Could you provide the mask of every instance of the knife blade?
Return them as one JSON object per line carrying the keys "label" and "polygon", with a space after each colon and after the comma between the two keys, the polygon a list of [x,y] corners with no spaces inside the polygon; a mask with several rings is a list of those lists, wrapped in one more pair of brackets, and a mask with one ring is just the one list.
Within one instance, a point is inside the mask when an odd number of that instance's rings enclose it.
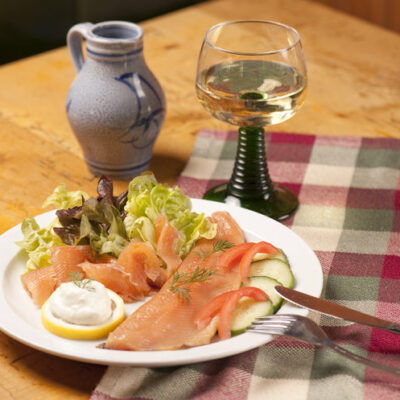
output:
{"label": "knife blade", "polygon": [[299,306],[328,315],[345,320],[382,329],[393,333],[400,334],[400,325],[393,322],[384,320],[352,309],[324,299],[319,298],[291,289],[281,286],[275,286],[275,291],[283,298]]}

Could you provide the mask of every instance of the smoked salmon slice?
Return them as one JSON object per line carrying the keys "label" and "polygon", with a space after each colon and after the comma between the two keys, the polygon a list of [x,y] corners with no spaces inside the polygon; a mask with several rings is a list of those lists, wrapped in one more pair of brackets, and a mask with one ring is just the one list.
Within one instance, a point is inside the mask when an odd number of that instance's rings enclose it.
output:
{"label": "smoked salmon slice", "polygon": [[25,273],[21,275],[21,279],[23,286],[25,290],[32,299],[35,305],[41,307],[44,303],[50,296],[56,288],[58,283],[57,277],[55,272],[53,266],[47,266],[39,269],[32,270]]}
{"label": "smoked salmon slice", "polygon": [[[167,350],[178,349],[183,347],[200,345],[209,343],[216,333],[217,323],[215,319],[206,327],[199,330],[194,321],[198,311],[218,295],[228,291],[238,289],[240,285],[240,276],[237,266],[227,271],[218,261],[224,251],[213,252],[214,244],[219,240],[227,240],[234,244],[239,244],[243,242],[244,236],[237,224],[227,212],[219,212],[212,215],[212,220],[217,223],[218,232],[216,238],[212,240],[201,239],[184,260],[174,275],[170,277],[158,293],[132,314],[118,327],[109,336],[105,346],[110,349],[147,351],[152,350]],[[179,285],[179,277],[184,280],[194,276],[197,271],[212,271],[207,280],[187,284],[180,287],[182,289],[188,288],[189,299],[185,300],[176,289]]]}
{"label": "smoked salmon slice", "polygon": [[21,276],[22,283],[25,290],[30,295],[37,306],[41,306],[61,283],[72,280],[72,274],[79,273],[83,279],[87,276],[102,283],[108,288],[119,294],[127,302],[138,300],[151,293],[155,287],[159,288],[164,284],[167,278],[167,273],[165,269],[161,268],[162,264],[151,246],[145,243],[132,241],[123,251],[118,259],[102,254],[97,260],[93,255],[89,246],[84,245],[78,246],[56,246],[51,249],[51,265],[40,269],[29,271]]}
{"label": "smoked salmon slice", "polygon": [[105,264],[103,263],[96,263],[84,262],[79,265],[85,273],[87,277],[101,283],[106,287],[116,293],[127,303],[143,299],[144,295],[136,284],[131,280],[131,275],[123,270],[117,263],[113,262]]}
{"label": "smoked salmon slice", "polygon": [[222,211],[214,212],[210,218],[211,222],[216,223],[218,227],[217,234],[215,239],[220,240],[225,240],[235,245],[243,243],[245,240],[244,234],[238,223],[226,212]]}
{"label": "smoked salmon slice", "polygon": [[178,244],[180,239],[180,235],[177,229],[170,224],[167,218],[163,213],[155,220],[156,234],[156,252],[159,257],[164,261],[167,267],[167,275],[170,276],[178,267],[181,264],[182,260],[178,253]]}
{"label": "smoked salmon slice", "polygon": [[152,286],[161,287],[165,282],[167,278],[166,270],[162,268],[162,263],[156,254],[152,246],[146,243],[132,240],[124,249],[118,258],[117,263],[122,267],[124,271],[130,274],[132,280],[139,289],[143,295],[149,294],[152,289]]}
{"label": "smoked salmon slice", "polygon": [[79,264],[87,260],[94,260],[91,249],[89,245],[80,245],[76,246],[56,246],[51,248],[51,264],[54,269],[55,273],[57,277],[58,285],[71,280],[71,274],[76,273],[76,272],[81,274],[82,270],[79,266]]}
{"label": "smoked salmon slice", "polygon": [[[98,260],[94,263],[89,262],[85,262],[79,265],[87,275],[87,277],[100,282],[106,287],[120,295],[124,301],[129,303],[134,301],[143,299],[147,295],[151,294],[155,287],[159,288],[164,284],[167,279],[167,274],[166,269],[162,268],[162,263],[154,251],[153,247],[146,243],[133,240],[129,244],[121,253],[118,259],[111,259],[103,263]],[[106,260],[108,259],[102,256],[102,259]]]}
{"label": "smoked salmon slice", "polygon": [[75,272],[83,272],[79,264],[89,259],[94,259],[89,246],[56,246],[51,249],[51,265],[38,269],[29,271],[20,276],[24,288],[31,297],[35,305],[40,306],[45,302],[52,293],[60,284],[71,280],[71,274]]}

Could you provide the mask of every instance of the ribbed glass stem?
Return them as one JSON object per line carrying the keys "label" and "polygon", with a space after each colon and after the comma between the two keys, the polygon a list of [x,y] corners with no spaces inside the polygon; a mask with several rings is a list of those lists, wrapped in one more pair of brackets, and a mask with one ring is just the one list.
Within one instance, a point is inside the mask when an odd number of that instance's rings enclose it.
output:
{"label": "ribbed glass stem", "polygon": [[238,147],[233,172],[227,188],[228,194],[241,199],[255,199],[260,198],[267,199],[272,193],[273,189],[266,162],[264,132],[263,128],[255,127],[240,127],[239,132]]}

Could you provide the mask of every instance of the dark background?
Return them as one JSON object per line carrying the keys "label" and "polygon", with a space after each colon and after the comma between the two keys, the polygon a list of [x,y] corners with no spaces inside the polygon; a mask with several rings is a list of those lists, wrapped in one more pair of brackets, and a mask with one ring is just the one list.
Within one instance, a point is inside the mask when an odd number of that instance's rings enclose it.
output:
{"label": "dark background", "polygon": [[[138,22],[200,2],[205,0],[0,0],[0,64],[8,62],[54,48],[65,45],[67,32],[70,27],[80,22],[89,22],[93,23],[110,20],[122,20],[134,22]],[[310,0],[326,5],[394,31],[400,32],[400,0]],[[267,8],[268,1],[264,0]]]}
{"label": "dark background", "polygon": [[79,22],[89,22],[93,23],[110,20],[123,20],[133,22],[138,22],[200,2],[202,0],[0,0],[0,65],[9,62],[61,46],[66,45],[66,35],[70,27]]}

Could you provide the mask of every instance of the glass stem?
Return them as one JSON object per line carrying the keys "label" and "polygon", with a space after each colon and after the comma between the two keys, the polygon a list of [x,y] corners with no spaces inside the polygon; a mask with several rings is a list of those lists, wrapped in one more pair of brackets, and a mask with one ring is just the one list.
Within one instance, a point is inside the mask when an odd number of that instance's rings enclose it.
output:
{"label": "glass stem", "polygon": [[242,199],[267,199],[273,194],[273,188],[266,163],[265,148],[264,129],[259,127],[239,127],[239,134],[238,145],[233,172],[227,188],[227,194]]}

